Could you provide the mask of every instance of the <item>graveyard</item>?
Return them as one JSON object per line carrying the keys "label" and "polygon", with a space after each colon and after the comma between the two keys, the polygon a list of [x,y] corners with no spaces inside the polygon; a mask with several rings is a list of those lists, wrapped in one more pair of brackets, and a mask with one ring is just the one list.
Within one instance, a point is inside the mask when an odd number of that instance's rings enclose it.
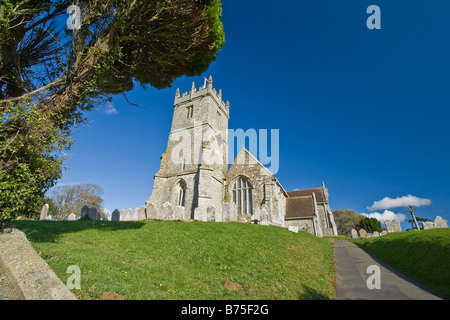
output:
{"label": "graveyard", "polygon": [[71,289],[77,298],[83,300],[120,299],[134,300],[139,299],[165,300],[205,299],[209,300],[226,299],[266,299],[270,300],[325,299],[334,299],[333,245],[330,241],[304,232],[294,233],[285,228],[233,222],[228,223],[167,221],[92,221],[88,220],[72,221],[15,221],[16,227],[26,234],[33,247],[65,284],[70,275],[67,271],[68,266],[77,265],[81,272],[81,289]]}

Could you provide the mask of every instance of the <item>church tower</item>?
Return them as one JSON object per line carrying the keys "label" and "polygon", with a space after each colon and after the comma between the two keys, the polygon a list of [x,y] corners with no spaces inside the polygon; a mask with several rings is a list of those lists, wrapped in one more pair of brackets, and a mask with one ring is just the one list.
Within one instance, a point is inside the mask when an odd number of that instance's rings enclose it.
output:
{"label": "church tower", "polygon": [[184,207],[185,219],[194,219],[194,212],[205,214],[209,207],[214,206],[215,217],[222,217],[224,187],[228,165],[228,136],[229,102],[225,103],[222,99],[222,91],[217,92],[213,87],[213,81],[211,76],[202,88],[196,89],[194,82],[190,91],[181,95],[178,88],[175,95],[173,118],[166,150],[161,157],[160,170],[155,174],[152,194],[146,202],[155,205],[157,212],[161,212],[165,204],[169,203],[174,207]]}

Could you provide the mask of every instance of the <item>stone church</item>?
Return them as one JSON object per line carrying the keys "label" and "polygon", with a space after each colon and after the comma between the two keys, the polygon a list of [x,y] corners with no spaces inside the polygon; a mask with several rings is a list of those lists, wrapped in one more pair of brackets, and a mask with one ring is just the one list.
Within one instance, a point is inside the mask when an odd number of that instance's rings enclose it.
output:
{"label": "stone church", "polygon": [[324,185],[320,188],[287,192],[273,174],[266,168],[243,146],[229,168],[228,163],[228,122],[230,115],[230,103],[222,101],[222,92],[214,90],[211,76],[204,86],[197,89],[193,83],[190,91],[181,94],[178,88],[175,95],[173,118],[166,150],[161,157],[160,170],[155,174],[152,194],[146,202],[147,208],[156,213],[156,218],[161,219],[213,221],[223,222],[234,221],[274,225],[284,227],[293,226],[318,236],[329,235],[338,235],[328,200],[328,192]]}

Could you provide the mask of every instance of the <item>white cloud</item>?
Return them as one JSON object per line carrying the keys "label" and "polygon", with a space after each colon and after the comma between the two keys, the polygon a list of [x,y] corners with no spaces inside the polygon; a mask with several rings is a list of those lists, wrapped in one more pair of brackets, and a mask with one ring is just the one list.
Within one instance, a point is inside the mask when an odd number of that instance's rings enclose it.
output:
{"label": "white cloud", "polygon": [[378,210],[389,209],[397,207],[401,207],[414,206],[414,207],[427,206],[431,204],[431,199],[420,198],[412,195],[406,195],[408,196],[398,197],[394,199],[387,197],[383,198],[382,200],[376,201],[370,206],[366,208],[371,211]]}
{"label": "white cloud", "polygon": [[107,115],[113,115],[118,114],[118,112],[113,103],[111,102],[109,102],[104,108],[103,113]]}
{"label": "white cloud", "polygon": [[389,210],[385,210],[383,213],[375,212],[367,214],[368,213],[361,213],[361,215],[363,215],[369,218],[375,218],[381,222],[381,223],[385,223],[386,220],[397,220],[400,222],[402,222],[406,220],[406,215],[405,215],[401,213],[393,213],[395,212]]}

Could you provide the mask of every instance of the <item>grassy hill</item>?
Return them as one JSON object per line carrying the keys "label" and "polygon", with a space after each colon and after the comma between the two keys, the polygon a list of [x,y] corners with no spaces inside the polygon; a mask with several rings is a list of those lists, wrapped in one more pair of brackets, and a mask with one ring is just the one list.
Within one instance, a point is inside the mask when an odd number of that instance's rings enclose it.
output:
{"label": "grassy hill", "polygon": [[365,239],[359,239],[354,242],[383,261],[403,272],[432,289],[445,298],[450,299],[450,228],[444,229],[434,229],[410,232],[392,233],[382,237]]}
{"label": "grassy hill", "polygon": [[65,283],[70,274],[65,273],[69,265],[78,265],[81,270],[81,290],[73,290],[79,299],[123,298],[128,299],[335,299],[334,289],[333,250],[331,242],[305,233],[294,233],[279,227],[234,223],[156,221],[134,222],[111,222],[89,221],[63,222],[41,221],[16,221],[15,226],[26,234],[28,239],[44,260],[53,268],[60,279]]}

